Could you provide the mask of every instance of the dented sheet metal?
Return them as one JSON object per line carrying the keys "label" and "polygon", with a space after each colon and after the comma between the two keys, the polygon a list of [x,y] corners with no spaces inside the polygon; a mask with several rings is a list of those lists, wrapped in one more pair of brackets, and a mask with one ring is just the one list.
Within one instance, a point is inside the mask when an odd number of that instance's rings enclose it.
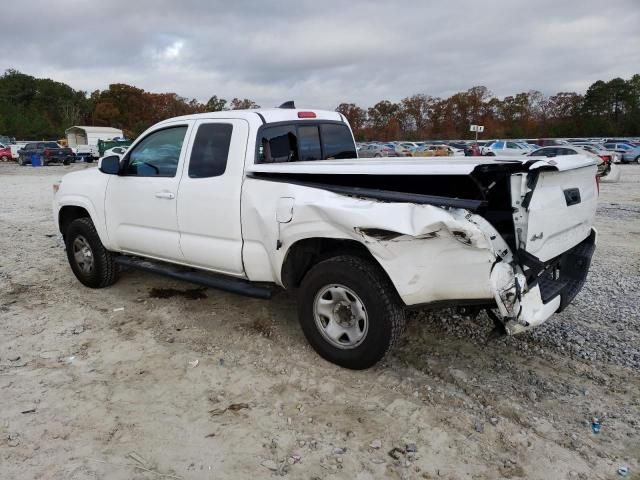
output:
{"label": "dented sheet metal", "polygon": [[[503,237],[488,220],[467,208],[458,208],[454,205],[417,203],[406,200],[391,201],[381,198],[368,198],[359,191],[335,191],[330,184],[312,185],[286,179],[286,173],[328,173],[369,172],[373,174],[408,174],[407,169],[422,174],[444,171],[441,162],[410,162],[404,167],[375,161],[357,165],[352,161],[298,162],[294,164],[259,165],[251,167],[243,189],[243,229],[245,265],[257,265],[262,261],[271,263],[247,272],[250,279],[273,281],[282,284],[281,271],[288,249],[298,241],[313,238],[351,239],[364,244],[388,275],[405,304],[409,306],[445,301],[475,301],[496,304],[508,334],[520,333],[545,321],[559,308],[560,297],[544,304],[539,285],[529,286],[516,252],[512,250]],[[530,168],[541,172],[570,170],[585,166],[585,158],[534,159],[513,163],[500,163],[500,171],[510,173],[512,168],[522,172]],[[527,209],[521,205],[527,187],[523,174],[513,180],[523,182],[514,199],[519,208],[520,224],[526,223]],[[471,171],[476,167],[492,170],[496,164],[480,160],[473,165],[467,161],[453,162],[459,170]],[[280,178],[263,178],[259,175],[274,172],[285,175]],[[526,239],[526,230],[520,240],[524,246]],[[548,175],[540,177],[549,185]],[[566,178],[581,178],[573,174]],[[589,220],[585,214],[584,225]],[[567,245],[564,252],[573,246]]]}

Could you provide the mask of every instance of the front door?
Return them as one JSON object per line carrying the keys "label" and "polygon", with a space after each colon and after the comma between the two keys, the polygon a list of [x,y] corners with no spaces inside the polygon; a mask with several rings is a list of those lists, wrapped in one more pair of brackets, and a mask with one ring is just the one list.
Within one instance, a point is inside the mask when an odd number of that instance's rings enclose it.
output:
{"label": "front door", "polygon": [[165,126],[149,133],[132,147],[123,160],[120,174],[111,178],[108,185],[105,203],[105,211],[108,234],[112,244],[120,251],[167,260],[184,261],[180,248],[176,206],[181,172],[183,166],[190,123],[185,121]]}
{"label": "front door", "polygon": [[188,163],[184,170],[178,193],[177,210],[181,249],[188,264],[232,275],[240,276],[244,275],[242,259],[242,239],[240,209],[240,200],[248,134],[248,124],[245,120],[235,119],[206,119],[198,121],[194,126],[193,139],[187,153]]}

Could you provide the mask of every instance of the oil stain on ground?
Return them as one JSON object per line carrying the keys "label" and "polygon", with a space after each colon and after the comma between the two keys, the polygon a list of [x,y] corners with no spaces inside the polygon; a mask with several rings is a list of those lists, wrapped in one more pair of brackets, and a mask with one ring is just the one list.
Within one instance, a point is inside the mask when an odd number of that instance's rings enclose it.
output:
{"label": "oil stain on ground", "polygon": [[149,290],[149,298],[158,298],[163,299],[172,298],[177,296],[181,296],[186,299],[192,300],[199,299],[203,299],[208,298],[204,291],[204,288],[197,288],[182,290],[171,288],[153,288]]}

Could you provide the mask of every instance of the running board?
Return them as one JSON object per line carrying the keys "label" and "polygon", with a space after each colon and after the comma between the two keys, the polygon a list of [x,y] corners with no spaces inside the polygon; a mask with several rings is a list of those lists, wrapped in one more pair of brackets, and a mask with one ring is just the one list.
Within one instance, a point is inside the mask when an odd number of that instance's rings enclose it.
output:
{"label": "running board", "polygon": [[270,299],[272,295],[271,289],[267,287],[257,285],[249,281],[233,277],[217,274],[196,271],[188,267],[184,267],[121,255],[115,258],[115,262],[119,265],[162,275],[211,288],[222,290],[251,297],[263,299]]}

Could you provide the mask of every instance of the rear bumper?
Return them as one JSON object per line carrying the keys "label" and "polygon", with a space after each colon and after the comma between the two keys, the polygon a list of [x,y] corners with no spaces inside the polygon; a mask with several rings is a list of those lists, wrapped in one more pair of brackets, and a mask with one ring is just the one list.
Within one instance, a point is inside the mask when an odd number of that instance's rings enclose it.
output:
{"label": "rear bumper", "polygon": [[[584,286],[596,245],[597,235],[596,231],[592,229],[590,235],[577,245],[559,256],[547,262],[541,262],[535,263],[535,258],[529,257],[522,262],[527,267],[525,275],[528,288],[527,292],[520,295],[519,301],[512,302],[511,315],[505,315],[505,326],[508,334],[517,334],[539,325],[551,317],[554,313],[563,311],[573,300]],[[536,275],[534,279],[530,277]]]}

